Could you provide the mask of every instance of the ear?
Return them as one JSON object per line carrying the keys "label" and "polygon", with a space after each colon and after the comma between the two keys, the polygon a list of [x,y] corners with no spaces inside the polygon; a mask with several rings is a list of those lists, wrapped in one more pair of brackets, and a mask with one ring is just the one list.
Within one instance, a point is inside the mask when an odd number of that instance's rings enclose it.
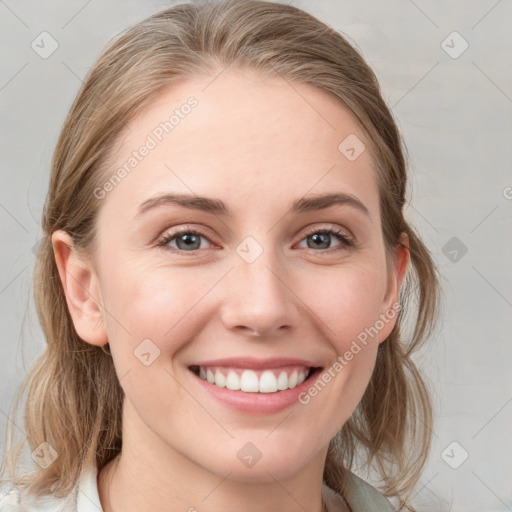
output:
{"label": "ear", "polygon": [[396,323],[398,316],[398,312],[401,287],[408,269],[410,259],[409,244],[409,236],[404,232],[400,235],[398,243],[393,252],[392,260],[388,265],[388,272],[387,287],[383,302],[383,306],[380,318],[383,322],[384,326],[379,332],[378,338],[380,343],[388,337]]}
{"label": "ear", "polygon": [[104,325],[103,309],[98,278],[92,267],[78,256],[71,237],[66,231],[58,230],[52,234],[51,239],[55,258],[66,299],[67,304],[76,332],[81,339],[93,345],[101,346],[109,342]]}

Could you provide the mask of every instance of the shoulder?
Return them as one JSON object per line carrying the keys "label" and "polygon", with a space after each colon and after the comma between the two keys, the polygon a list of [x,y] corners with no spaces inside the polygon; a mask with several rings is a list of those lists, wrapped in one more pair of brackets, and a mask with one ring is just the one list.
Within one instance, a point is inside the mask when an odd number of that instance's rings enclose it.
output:
{"label": "shoulder", "polygon": [[10,482],[5,482],[0,485],[0,512],[87,512],[91,510],[91,504],[95,512],[102,512],[97,489],[97,467],[94,466],[82,469],[80,476],[76,484],[70,493],[66,497],[59,498],[52,495],[36,496],[20,491],[20,489]]}
{"label": "shoulder", "polygon": [[[343,497],[350,508],[351,512],[395,512],[395,509],[389,500],[374,487],[350,471],[346,471],[343,492]],[[328,512],[336,512],[343,509],[341,505],[343,499],[335,492],[324,485],[324,491],[327,499],[326,500],[329,507]]]}
{"label": "shoulder", "polygon": [[38,496],[27,494],[23,494],[15,485],[5,483],[0,488],[0,512],[76,512],[76,500],[73,492],[65,498],[58,498],[52,495]]}
{"label": "shoulder", "polygon": [[14,512],[21,509],[19,502],[19,496],[16,488],[9,485],[5,483],[0,488],[0,512]]}

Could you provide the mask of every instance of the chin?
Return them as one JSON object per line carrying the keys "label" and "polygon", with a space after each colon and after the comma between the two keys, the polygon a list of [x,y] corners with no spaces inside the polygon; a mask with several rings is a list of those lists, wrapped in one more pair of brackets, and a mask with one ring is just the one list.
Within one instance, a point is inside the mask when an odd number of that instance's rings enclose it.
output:
{"label": "chin", "polygon": [[227,474],[230,480],[241,482],[267,483],[277,480],[285,480],[312,462],[316,457],[321,458],[321,464],[325,461],[326,450],[319,449],[315,451],[312,446],[310,452],[304,442],[297,441],[289,434],[287,443],[278,438],[272,441],[261,436],[253,442],[247,441],[232,440],[230,448],[222,449],[216,453],[212,453],[212,458],[202,464],[203,468],[224,478]]}

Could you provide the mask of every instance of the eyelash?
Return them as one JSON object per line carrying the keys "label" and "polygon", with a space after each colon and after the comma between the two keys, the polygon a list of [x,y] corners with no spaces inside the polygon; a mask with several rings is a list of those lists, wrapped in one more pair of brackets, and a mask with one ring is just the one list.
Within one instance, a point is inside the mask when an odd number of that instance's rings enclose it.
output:
{"label": "eyelash", "polygon": [[[300,241],[314,234],[328,234],[335,235],[341,242],[339,245],[332,248],[319,250],[310,248],[306,248],[307,251],[312,251],[318,254],[330,254],[339,250],[356,248],[356,242],[350,237],[345,234],[345,232],[340,229],[334,228],[312,228],[305,233],[303,238]],[[208,237],[205,233],[194,229],[186,229],[186,228],[167,233],[158,240],[157,245],[158,247],[162,247],[176,253],[194,255],[201,249],[197,249],[190,251],[186,251],[179,249],[169,247],[167,244],[174,239],[184,234],[191,234],[203,237],[211,243]]]}

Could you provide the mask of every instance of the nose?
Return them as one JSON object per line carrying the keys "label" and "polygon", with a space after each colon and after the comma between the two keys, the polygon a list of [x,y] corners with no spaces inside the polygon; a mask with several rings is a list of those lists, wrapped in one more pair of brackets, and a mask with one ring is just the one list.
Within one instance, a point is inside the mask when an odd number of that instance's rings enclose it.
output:
{"label": "nose", "polygon": [[265,250],[255,261],[249,262],[237,257],[235,261],[235,266],[226,277],[221,314],[221,319],[226,328],[253,337],[274,338],[287,332],[297,325],[300,314],[298,307],[299,300],[293,289],[294,285],[291,273],[284,268],[284,264],[273,257],[270,250]]}

